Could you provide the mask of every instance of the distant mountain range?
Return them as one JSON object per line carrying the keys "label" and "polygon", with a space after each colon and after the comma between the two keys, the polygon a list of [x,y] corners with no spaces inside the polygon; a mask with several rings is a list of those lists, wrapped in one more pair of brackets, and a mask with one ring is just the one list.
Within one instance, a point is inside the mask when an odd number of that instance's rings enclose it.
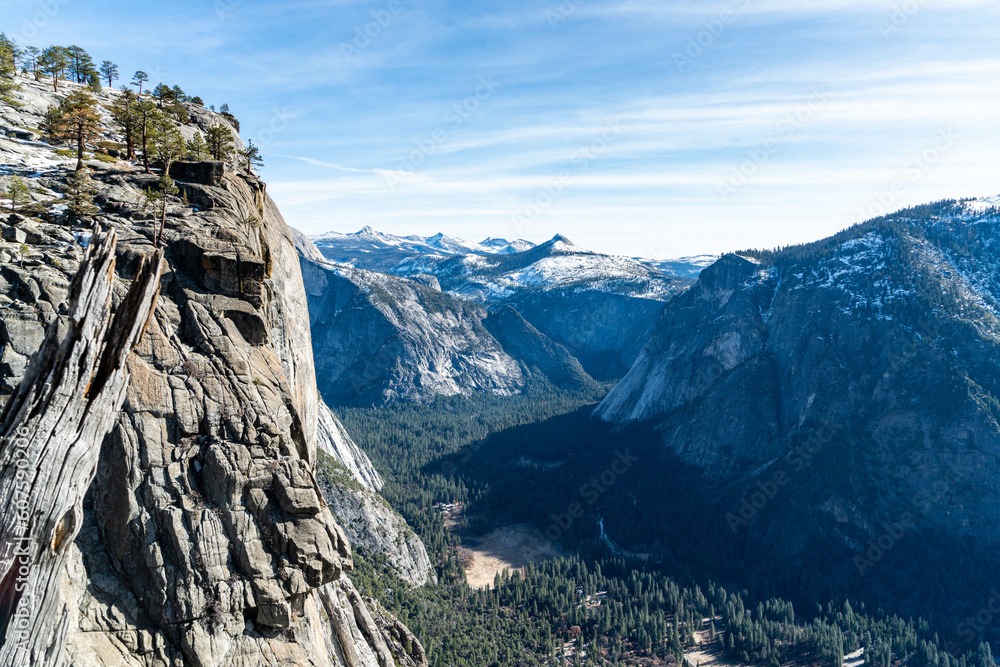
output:
{"label": "distant mountain range", "polygon": [[329,233],[310,237],[323,258],[339,265],[402,277],[419,278],[455,297],[492,309],[510,306],[540,332],[568,349],[592,376],[601,379],[619,378],[627,372],[656,322],[665,302],[691,285],[699,258],[675,261],[680,275],[668,275],[651,263],[628,257],[602,254],[582,249],[560,234],[537,246],[525,240],[487,239],[477,244],[440,235],[397,237],[366,228],[354,234]]}
{"label": "distant mountain range", "polygon": [[639,258],[635,258],[641,261],[647,262],[668,275],[684,278],[689,278],[696,279],[703,270],[717,261],[721,255],[697,255],[674,259],[656,260],[646,260]]}
{"label": "distant mountain range", "polygon": [[509,306],[489,311],[481,305],[442,292],[433,277],[408,278],[336,265],[324,259],[306,237],[296,238],[309,304],[314,356],[320,392],[336,406],[378,406],[395,403],[426,403],[438,396],[479,393],[509,396],[523,391],[532,377],[545,378],[554,385],[573,390],[597,387],[594,381],[565,347],[547,338]]}
{"label": "distant mountain range", "polygon": [[366,225],[359,232],[346,234],[331,232],[309,237],[328,260],[351,267],[384,272],[389,272],[402,261],[419,257],[446,257],[460,255],[489,255],[518,253],[532,248],[536,245],[523,239],[512,241],[499,238],[488,238],[478,243],[450,237],[440,233],[431,237],[411,236],[401,237],[379,232]]}

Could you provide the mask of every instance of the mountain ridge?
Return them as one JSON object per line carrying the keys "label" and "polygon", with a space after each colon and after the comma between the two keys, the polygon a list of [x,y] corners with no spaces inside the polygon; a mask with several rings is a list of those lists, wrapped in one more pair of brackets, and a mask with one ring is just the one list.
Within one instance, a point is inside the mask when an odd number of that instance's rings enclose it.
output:
{"label": "mountain ridge", "polygon": [[[611,423],[649,422],[655,425],[666,449],[700,470],[711,489],[745,489],[747,494],[781,472],[793,502],[767,503],[736,523],[759,535],[783,535],[784,549],[802,556],[809,539],[825,540],[856,552],[904,515],[914,517],[913,535],[947,534],[990,546],[1000,543],[1000,488],[996,483],[1000,445],[1000,317],[1000,210],[989,200],[937,202],[862,223],[822,241],[774,251],[751,251],[726,255],[703,272],[695,286],[673,300],[632,369],[595,410],[594,416]],[[819,433],[829,434],[803,467],[789,465],[789,460]],[[933,487],[933,502],[915,501]]]}
{"label": "mountain ridge", "polygon": [[[448,254],[411,248],[400,254],[368,253],[352,244],[337,247],[339,235],[319,240],[314,250],[328,261],[402,277],[436,280],[434,286],[449,294],[493,310],[507,306],[512,307],[534,327],[553,341],[569,349],[591,376],[603,380],[621,377],[629,368],[660,314],[663,304],[692,283],[692,279],[667,276],[650,264],[627,257],[607,255],[579,248],[565,236],[558,234],[549,240],[518,252]],[[623,342],[622,331],[631,332]]]}

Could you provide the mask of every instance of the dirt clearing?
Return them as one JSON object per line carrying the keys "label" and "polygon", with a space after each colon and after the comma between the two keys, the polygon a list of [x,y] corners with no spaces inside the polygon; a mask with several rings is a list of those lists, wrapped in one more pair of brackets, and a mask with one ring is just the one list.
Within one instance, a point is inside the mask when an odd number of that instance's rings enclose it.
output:
{"label": "dirt clearing", "polygon": [[531,563],[535,563],[563,556],[561,551],[541,534],[527,526],[515,525],[497,529],[487,535],[476,538],[463,538],[463,549],[471,553],[473,563],[465,569],[469,586],[479,589],[491,587],[494,581],[495,575],[505,569],[513,570],[521,568]]}

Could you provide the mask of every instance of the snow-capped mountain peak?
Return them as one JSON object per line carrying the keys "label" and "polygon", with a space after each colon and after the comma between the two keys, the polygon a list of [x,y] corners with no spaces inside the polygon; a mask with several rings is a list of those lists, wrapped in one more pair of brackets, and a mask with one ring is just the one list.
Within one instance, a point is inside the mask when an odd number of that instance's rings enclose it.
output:
{"label": "snow-capped mountain peak", "polygon": [[354,233],[329,232],[309,237],[330,261],[358,268],[386,271],[403,261],[420,257],[442,258],[471,255],[479,256],[516,254],[534,248],[535,244],[523,239],[512,241],[499,238],[488,238],[480,243],[467,241],[440,233],[427,237],[415,235],[399,236],[377,231],[369,225]]}

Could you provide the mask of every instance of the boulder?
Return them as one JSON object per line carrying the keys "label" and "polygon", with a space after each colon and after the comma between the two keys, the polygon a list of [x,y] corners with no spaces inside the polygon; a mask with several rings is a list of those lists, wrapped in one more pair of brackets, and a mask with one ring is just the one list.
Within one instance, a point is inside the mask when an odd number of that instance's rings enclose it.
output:
{"label": "boulder", "polygon": [[27,240],[27,235],[25,231],[14,227],[5,227],[2,233],[2,239],[15,243],[25,243]]}
{"label": "boulder", "polygon": [[212,186],[220,186],[225,170],[225,163],[221,161],[207,161],[197,162],[179,161],[172,164],[170,170],[170,176],[176,180],[192,182]]}
{"label": "boulder", "polygon": [[39,135],[36,133],[28,130],[17,128],[9,128],[6,130],[7,136],[26,141],[34,141],[39,139]]}

